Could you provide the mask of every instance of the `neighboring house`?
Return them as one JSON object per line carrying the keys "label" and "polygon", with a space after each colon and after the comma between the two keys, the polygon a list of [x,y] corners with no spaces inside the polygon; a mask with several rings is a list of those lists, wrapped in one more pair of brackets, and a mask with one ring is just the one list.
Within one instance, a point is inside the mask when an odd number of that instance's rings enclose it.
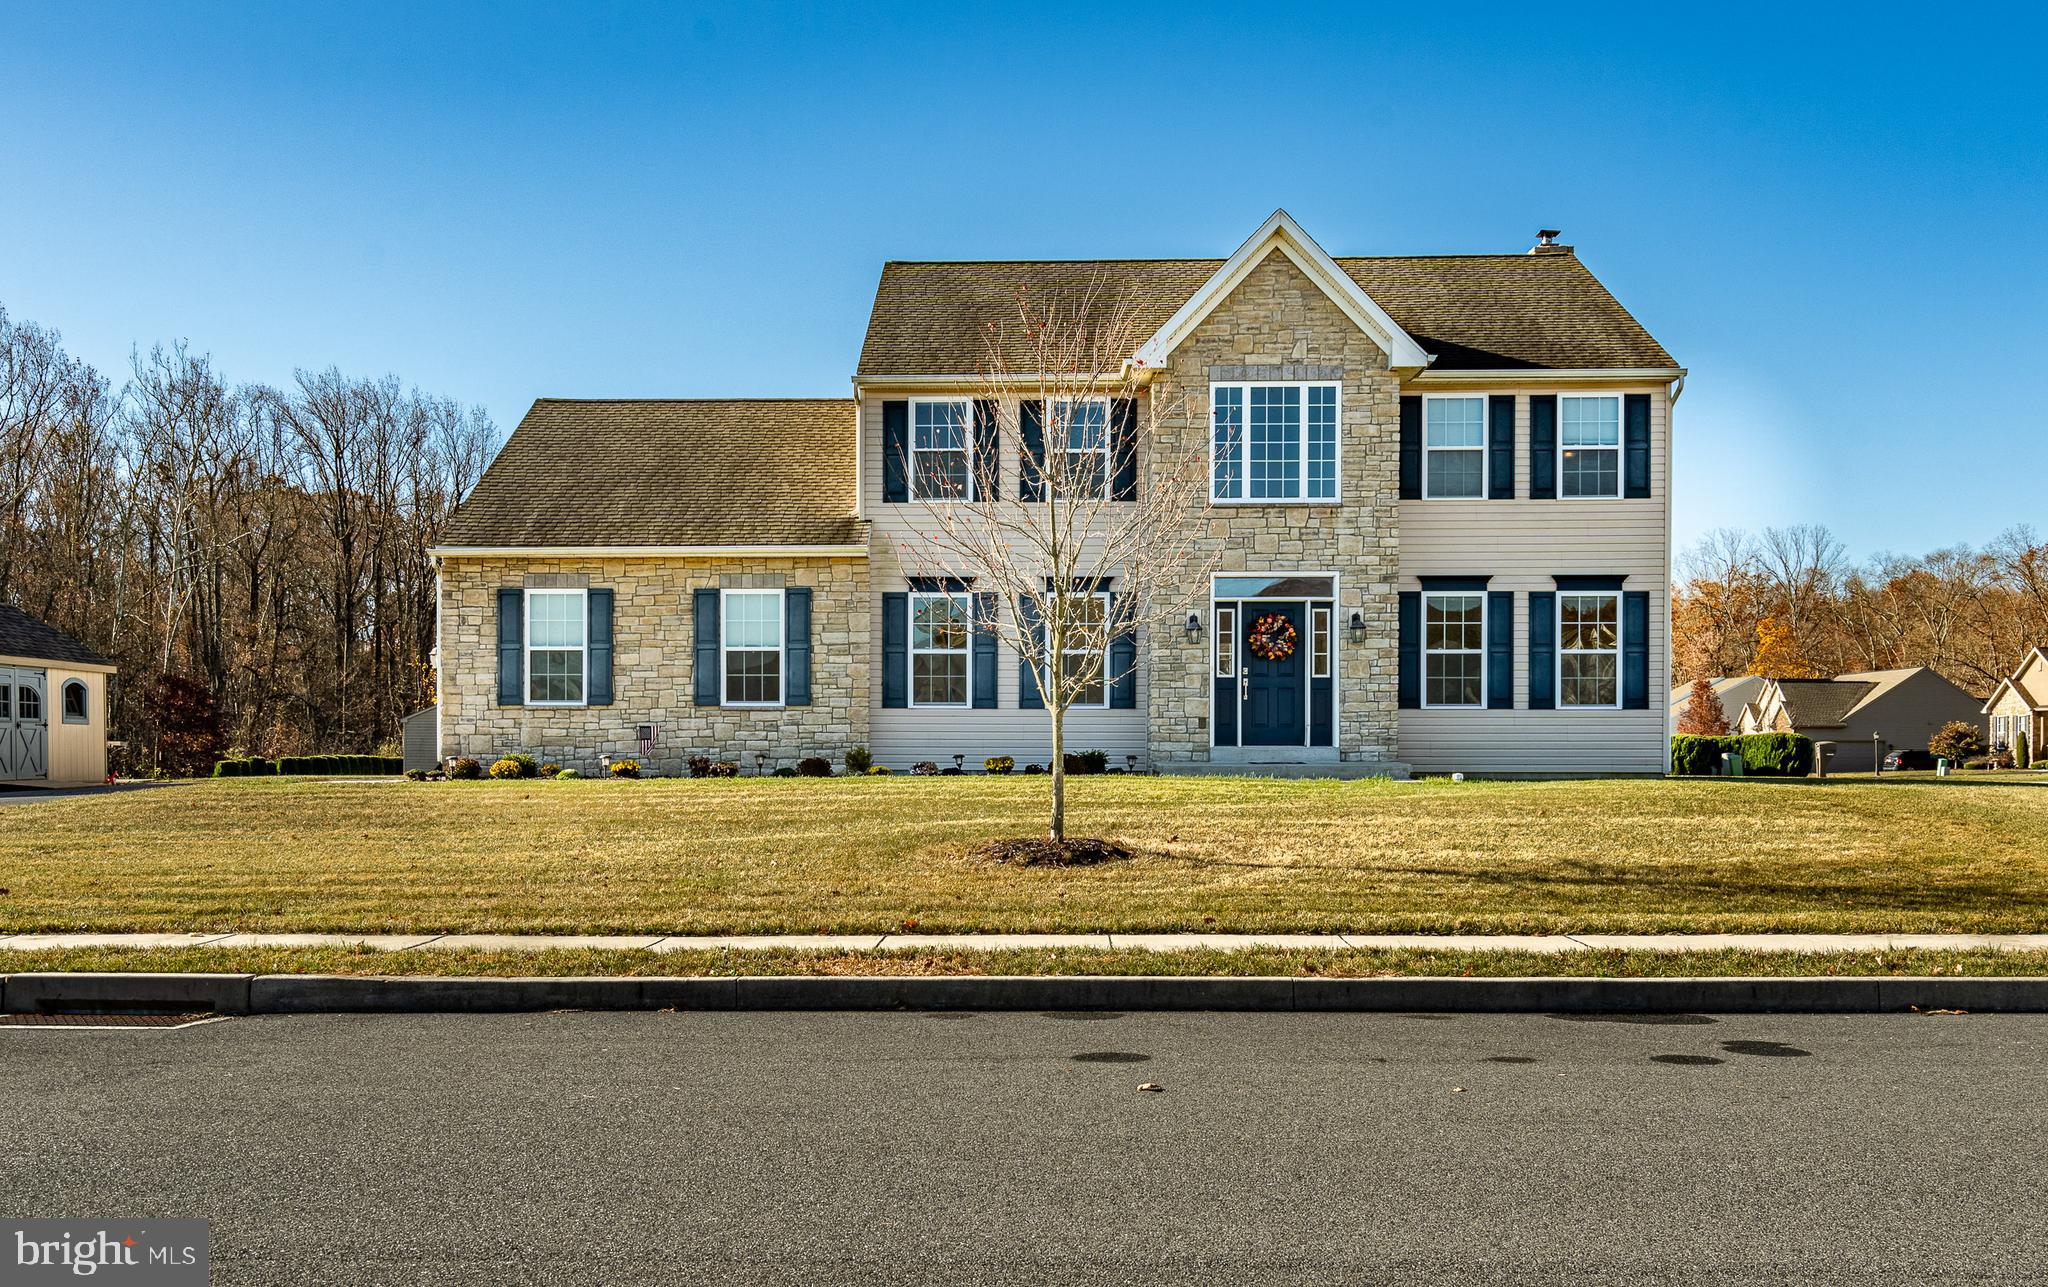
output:
{"label": "neighboring house", "polygon": [[2036,647],[2029,651],[2013,674],[2002,680],[1982,708],[1982,713],[1989,718],[1989,739],[1994,747],[2014,748],[2019,733],[2026,732],[2029,757],[2038,762],[2048,755],[2048,649]]}
{"label": "neighboring house", "polygon": [[[1759,695],[1768,681],[1760,675],[1717,677],[1709,681],[1722,710],[1723,717],[1731,730],[1737,726],[1744,708]],[[1674,733],[1678,722],[1688,706],[1692,687],[1688,684],[1671,689],[1670,715]]]}
{"label": "neighboring house", "polygon": [[106,703],[109,681],[117,670],[111,661],[81,642],[12,606],[0,603],[0,784],[75,785],[103,782],[107,774]]}
{"label": "neighboring house", "polygon": [[1736,725],[1739,733],[1794,732],[1837,745],[1832,768],[1842,771],[1867,771],[1875,767],[1877,737],[1887,749],[1926,749],[1933,734],[1950,721],[1978,724],[1979,700],[1926,666],[1901,669],[1845,674],[1831,679],[1766,679],[1761,690],[1744,708]]}
{"label": "neighboring house", "polygon": [[[1213,582],[1181,587],[1196,603],[1187,626],[1112,643],[1136,669],[1067,721],[1068,746],[1167,770],[1223,765],[1326,765],[1331,772],[1663,773],[1667,716],[1651,699],[1668,686],[1670,413],[1685,372],[1551,233],[1530,253],[1332,259],[1280,211],[1228,259],[886,264],[849,399],[537,401],[432,550],[439,563],[439,752],[489,758],[519,749],[589,769],[606,752],[673,774],[695,753],[772,766],[865,744],[881,764],[1047,758],[1050,730],[1022,661],[972,626],[973,587],[916,577],[903,551],[930,532],[932,506],[959,502],[917,494],[927,475],[969,474],[988,339],[1019,298],[1086,289],[1137,300],[1155,332],[1130,360],[1162,415],[1157,442],[1133,441],[1139,475],[1153,452],[1210,454],[1215,502],[1199,529],[1221,560]],[[1125,434],[1153,419],[1137,407],[1031,406],[1031,422]],[[1296,624],[1302,644],[1291,658],[1268,662],[1244,646],[1254,619],[1274,613]],[[998,460],[1004,487],[1021,485],[1022,461]]]}

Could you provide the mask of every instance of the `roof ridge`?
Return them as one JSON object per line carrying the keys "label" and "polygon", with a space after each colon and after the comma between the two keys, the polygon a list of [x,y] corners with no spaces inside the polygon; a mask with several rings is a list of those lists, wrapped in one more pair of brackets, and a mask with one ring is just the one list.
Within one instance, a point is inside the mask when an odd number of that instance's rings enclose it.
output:
{"label": "roof ridge", "polygon": [[[1227,256],[1142,256],[1118,257],[925,259],[886,259],[884,266],[967,266],[1000,265],[1026,266],[1112,264],[1222,264]],[[1551,258],[1568,259],[1576,256],[1532,256],[1524,251],[1474,252],[1421,252],[1367,255],[1333,254],[1331,258],[1337,261],[1390,261],[1431,259],[1502,259],[1516,261]]]}

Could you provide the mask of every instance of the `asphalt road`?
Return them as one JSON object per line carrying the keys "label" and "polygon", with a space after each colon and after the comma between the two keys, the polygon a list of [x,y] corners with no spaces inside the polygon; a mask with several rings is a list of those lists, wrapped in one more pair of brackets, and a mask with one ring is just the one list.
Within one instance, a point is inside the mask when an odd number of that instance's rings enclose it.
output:
{"label": "asphalt road", "polygon": [[1679,1017],[1629,1022],[1524,1015],[568,1014],[519,1016],[262,1017],[159,1032],[0,1031],[0,1213],[54,1216],[203,1216],[212,1219],[217,1283],[407,1284],[792,1282],[2039,1283],[2047,1273],[2048,1016]]}

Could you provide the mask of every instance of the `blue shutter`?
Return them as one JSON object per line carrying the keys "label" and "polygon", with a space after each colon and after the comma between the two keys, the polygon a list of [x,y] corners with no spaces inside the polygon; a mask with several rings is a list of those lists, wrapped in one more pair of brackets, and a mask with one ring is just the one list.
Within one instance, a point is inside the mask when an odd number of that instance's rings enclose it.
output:
{"label": "blue shutter", "polygon": [[785,705],[806,707],[812,703],[811,681],[812,663],[812,629],[811,625],[812,589],[804,587],[786,589],[784,593],[786,678],[784,696]]}
{"label": "blue shutter", "polygon": [[997,402],[989,399],[976,399],[973,404],[973,458],[970,483],[974,500],[993,501],[999,497],[1001,472],[999,456],[1000,431]]}
{"label": "blue shutter", "polygon": [[1026,399],[1019,404],[1020,460],[1019,500],[1035,501],[1044,499],[1045,448],[1043,418],[1043,401]]}
{"label": "blue shutter", "polygon": [[720,590],[713,588],[701,588],[694,591],[693,603],[694,657],[694,703],[699,706],[716,706],[721,704],[720,609]]}
{"label": "blue shutter", "polygon": [[1024,709],[1044,709],[1044,700],[1034,673],[1037,658],[1044,650],[1044,635],[1036,602],[1028,598],[1019,599],[1018,610],[1023,637],[1031,642],[1019,661],[1019,692],[1018,707]]}
{"label": "blue shutter", "polygon": [[[1109,707],[1113,709],[1136,709],[1136,658],[1135,627],[1120,631],[1111,639],[1106,657]],[[1108,597],[1109,620],[1115,621],[1119,596],[1112,592]]]}
{"label": "blue shutter", "polygon": [[613,644],[614,592],[610,589],[591,589],[587,592],[588,668],[587,705],[610,706],[614,700],[613,667],[614,648]]}
{"label": "blue shutter", "polygon": [[1399,458],[1399,499],[1422,499],[1423,450],[1422,398],[1411,395],[1400,397]]}
{"label": "blue shutter", "polygon": [[1648,498],[1651,494],[1651,461],[1650,398],[1649,394],[1627,394],[1624,399],[1624,496],[1628,498]]}
{"label": "blue shutter", "polygon": [[1487,601],[1487,708],[1492,709],[1513,709],[1514,596],[1512,591],[1489,591]]}
{"label": "blue shutter", "polygon": [[978,709],[994,709],[998,706],[997,688],[998,642],[995,630],[998,597],[995,593],[983,592],[972,595],[974,610],[972,644],[972,707]]}
{"label": "blue shutter", "polygon": [[1622,708],[1627,709],[1649,709],[1648,633],[1649,629],[1649,593],[1641,591],[1624,592],[1622,606]]}
{"label": "blue shutter", "polygon": [[1490,460],[1489,499],[1513,499],[1515,495],[1514,482],[1515,434],[1515,397],[1511,395],[1494,395],[1489,398]]}
{"label": "blue shutter", "polygon": [[1413,709],[1421,707],[1421,656],[1422,632],[1421,593],[1417,591],[1402,591],[1399,595],[1398,613],[1397,674],[1397,709]]}
{"label": "blue shutter", "polygon": [[1136,426],[1136,399],[1122,398],[1111,400],[1110,444],[1112,475],[1110,498],[1115,501],[1135,501],[1137,497]]}
{"label": "blue shutter", "polygon": [[909,595],[902,591],[882,595],[882,703],[885,708],[908,707],[909,679],[908,637],[909,633]]}
{"label": "blue shutter", "polygon": [[502,706],[523,706],[524,678],[523,635],[523,590],[515,586],[498,589],[497,600],[498,684],[498,704]]}
{"label": "blue shutter", "polygon": [[907,400],[892,400],[883,402],[883,454],[882,469],[884,502],[908,502],[909,405]]}
{"label": "blue shutter", "polygon": [[1528,709],[1555,709],[1556,701],[1556,642],[1557,608],[1555,591],[1531,591],[1528,596],[1528,668]]}
{"label": "blue shutter", "polygon": [[1529,404],[1531,476],[1530,495],[1532,499],[1556,499],[1557,429],[1557,399],[1555,395],[1532,395]]}

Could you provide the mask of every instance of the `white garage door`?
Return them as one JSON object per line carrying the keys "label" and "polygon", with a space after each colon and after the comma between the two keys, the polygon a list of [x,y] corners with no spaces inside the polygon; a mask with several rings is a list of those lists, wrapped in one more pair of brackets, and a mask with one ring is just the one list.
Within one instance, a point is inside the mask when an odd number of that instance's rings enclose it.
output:
{"label": "white garage door", "polygon": [[47,712],[45,671],[0,667],[0,780],[40,779],[47,777]]}

